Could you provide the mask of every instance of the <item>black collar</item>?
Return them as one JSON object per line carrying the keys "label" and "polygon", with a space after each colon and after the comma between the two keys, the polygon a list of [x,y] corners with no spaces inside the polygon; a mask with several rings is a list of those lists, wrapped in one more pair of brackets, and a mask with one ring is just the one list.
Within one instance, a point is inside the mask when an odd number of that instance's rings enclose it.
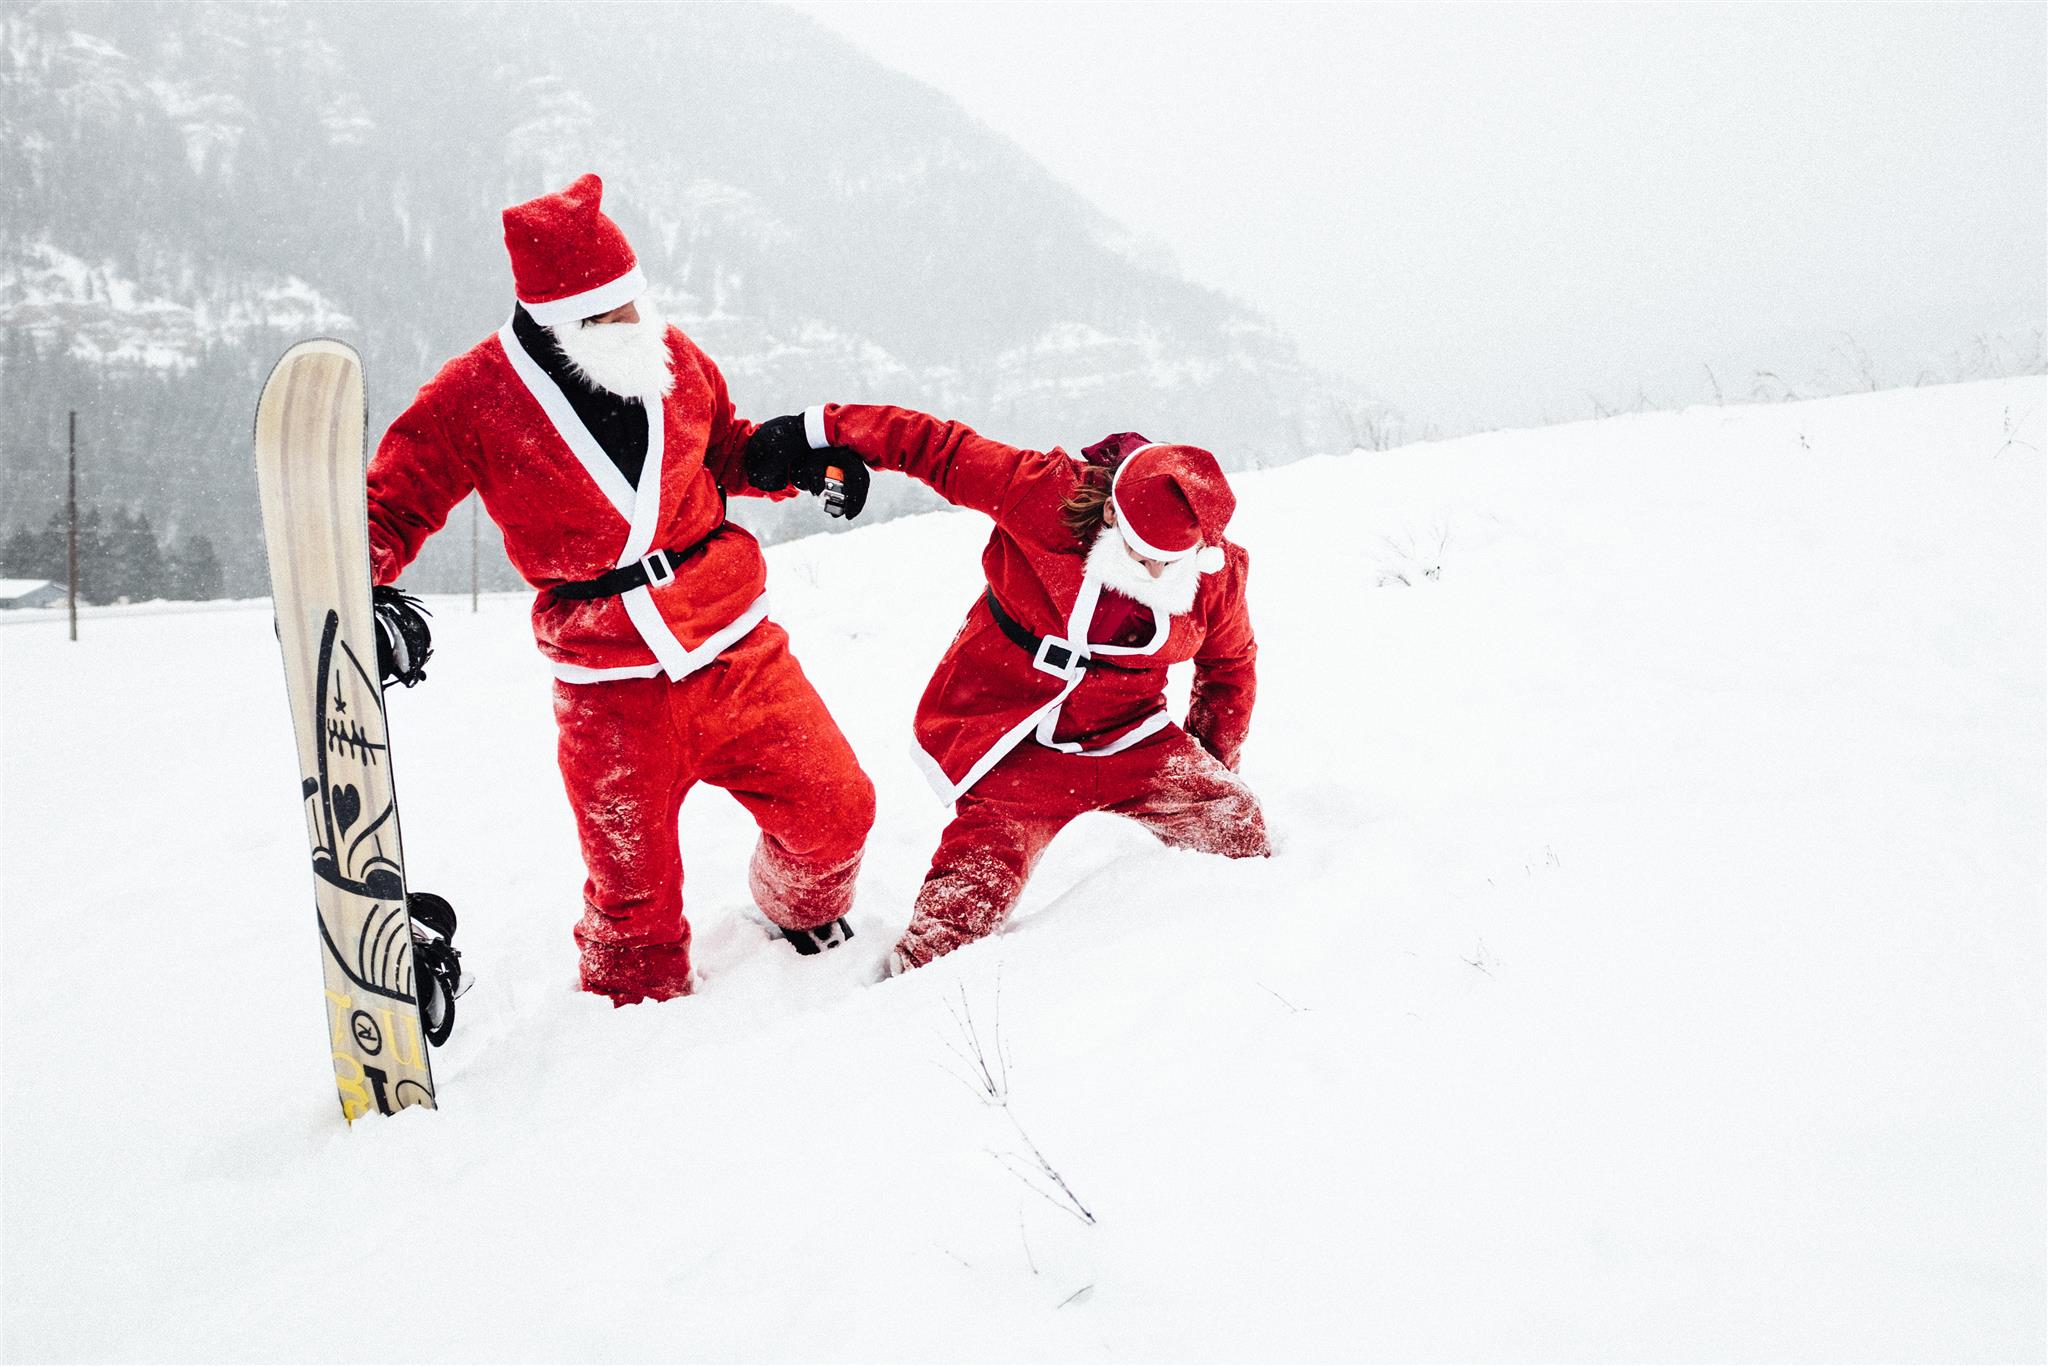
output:
{"label": "black collar", "polygon": [[576,370],[551,331],[534,320],[523,306],[515,305],[512,321],[513,334],[525,351],[558,386],[585,427],[633,487],[637,488],[645,462],[648,440],[648,414],[642,401],[616,394],[588,382]]}

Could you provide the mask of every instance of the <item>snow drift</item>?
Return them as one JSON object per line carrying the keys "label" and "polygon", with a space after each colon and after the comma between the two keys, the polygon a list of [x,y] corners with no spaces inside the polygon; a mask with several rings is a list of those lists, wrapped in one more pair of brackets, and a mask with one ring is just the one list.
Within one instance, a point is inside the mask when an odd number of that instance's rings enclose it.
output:
{"label": "snow drift", "polygon": [[943,822],[905,752],[914,697],[975,592],[979,518],[940,513],[771,551],[774,612],[877,780],[882,807],[847,950],[803,960],[746,918],[747,818],[718,791],[693,793],[682,820],[703,987],[694,999],[617,1011],[572,991],[579,862],[554,767],[548,684],[517,598],[435,600],[438,651],[426,686],[389,697],[413,884],[453,898],[475,986],[436,1068],[445,1110],[343,1127],[332,1096],[289,725],[267,608],[91,614],[74,646],[52,613],[10,613],[4,627],[4,1334],[7,1359],[2038,1359],[2044,1351],[2044,382],[2033,378],[1785,405],[1639,416],[1307,463],[1238,478],[1263,678],[1245,772],[1265,798],[1280,853],[1251,865],[1176,853],[1110,817],[1087,817],[1055,843],[1008,932],[903,979],[871,987]]}

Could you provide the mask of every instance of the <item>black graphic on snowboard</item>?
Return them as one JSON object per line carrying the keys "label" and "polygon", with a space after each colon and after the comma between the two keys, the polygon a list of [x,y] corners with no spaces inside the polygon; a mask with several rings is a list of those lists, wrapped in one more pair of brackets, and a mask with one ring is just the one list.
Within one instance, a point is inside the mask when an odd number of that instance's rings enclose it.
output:
{"label": "black graphic on snowboard", "polygon": [[[346,892],[393,904],[372,909],[346,953],[323,911],[320,930],[327,950],[353,983],[373,993],[409,1003],[414,1001],[412,951],[402,871],[396,849],[386,849],[387,833],[396,812],[389,777],[373,771],[388,764],[381,688],[346,642],[339,639],[339,614],[331,609],[326,615],[318,656],[317,716],[322,735],[318,772],[304,781],[315,874]],[[362,793],[381,794],[381,809],[365,811]]]}

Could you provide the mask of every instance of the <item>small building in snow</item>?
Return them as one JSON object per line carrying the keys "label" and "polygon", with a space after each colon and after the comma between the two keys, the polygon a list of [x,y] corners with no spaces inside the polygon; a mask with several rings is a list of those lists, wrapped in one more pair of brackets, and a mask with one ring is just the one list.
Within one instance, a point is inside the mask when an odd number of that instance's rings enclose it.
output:
{"label": "small building in snow", "polygon": [[62,603],[67,595],[64,585],[46,580],[22,579],[0,579],[0,610],[52,606]]}

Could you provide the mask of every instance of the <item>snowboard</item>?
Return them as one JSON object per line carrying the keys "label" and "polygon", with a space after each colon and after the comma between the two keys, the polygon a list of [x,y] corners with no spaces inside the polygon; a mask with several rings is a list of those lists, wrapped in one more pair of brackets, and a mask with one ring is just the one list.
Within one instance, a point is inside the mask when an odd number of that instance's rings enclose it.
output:
{"label": "snowboard", "polygon": [[255,455],[276,617],[301,774],[300,799],[308,830],[330,1043],[340,1101],[346,1120],[436,1103],[418,1005],[400,834],[372,607],[365,482],[365,401],[361,362],[352,347],[325,339],[301,342],[284,353],[265,383],[256,414]]}

